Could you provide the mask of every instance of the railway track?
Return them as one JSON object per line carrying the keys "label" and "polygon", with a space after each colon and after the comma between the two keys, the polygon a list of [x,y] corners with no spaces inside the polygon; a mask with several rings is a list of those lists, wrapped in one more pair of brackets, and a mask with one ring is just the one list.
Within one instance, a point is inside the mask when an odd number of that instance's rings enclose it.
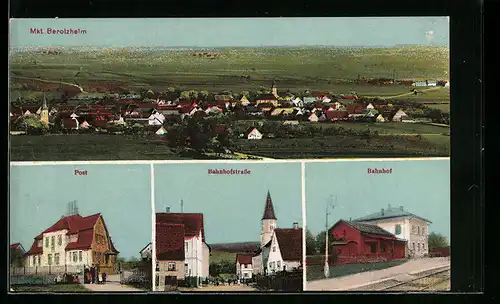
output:
{"label": "railway track", "polygon": [[424,273],[420,275],[413,279],[389,285],[378,289],[380,291],[441,291],[448,290],[449,286],[450,276],[450,268],[446,268],[434,272]]}

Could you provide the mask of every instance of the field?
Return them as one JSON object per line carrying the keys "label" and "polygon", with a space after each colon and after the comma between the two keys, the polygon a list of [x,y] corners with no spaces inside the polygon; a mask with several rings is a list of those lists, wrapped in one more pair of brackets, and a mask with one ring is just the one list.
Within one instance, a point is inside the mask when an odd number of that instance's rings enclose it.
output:
{"label": "field", "polygon": [[[349,264],[334,266],[330,266],[329,270],[330,276],[328,277],[333,278],[340,277],[363,272],[371,271],[380,270],[400,265],[407,261],[401,260],[399,261],[392,261],[372,263]],[[314,266],[307,266],[306,273],[307,281],[312,281],[317,280],[324,279],[324,269],[322,265],[316,265]]]}
{"label": "field", "polygon": [[[392,48],[252,48],[225,48],[213,50],[220,55],[216,58],[192,56],[196,51],[156,49],[100,49],[96,50],[76,49],[63,49],[60,54],[52,55],[31,51],[13,53],[11,59],[11,75],[80,84],[86,92],[99,91],[106,87],[129,91],[145,88],[164,91],[169,87],[201,91],[213,91],[230,90],[237,93],[243,90],[257,90],[264,87],[269,89],[272,79],[276,80],[279,90],[289,90],[301,92],[307,89],[343,93],[354,91],[361,95],[374,96],[390,96],[408,92],[408,87],[396,85],[378,86],[356,83],[356,79],[385,77],[391,79],[394,75],[399,79],[448,79],[449,59],[449,49],[445,47],[436,47],[411,46]],[[12,99],[18,98],[18,94],[39,94],[35,88],[38,84],[57,88],[57,84],[51,84],[11,77]],[[446,93],[440,93],[436,96],[430,93],[413,97],[418,103],[427,100],[449,102]]]}
{"label": "field", "polygon": [[150,160],[173,159],[184,159],[171,151],[162,141],[138,136],[111,135],[77,134],[75,135],[56,135],[32,136],[28,135],[16,136],[11,136],[11,144],[10,157],[11,161],[59,161],[102,160]]}

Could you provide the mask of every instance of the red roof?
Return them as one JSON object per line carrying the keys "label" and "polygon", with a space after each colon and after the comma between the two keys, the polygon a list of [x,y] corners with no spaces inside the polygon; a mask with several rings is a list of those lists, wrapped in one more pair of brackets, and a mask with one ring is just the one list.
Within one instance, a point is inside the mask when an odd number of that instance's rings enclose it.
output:
{"label": "red roof", "polygon": [[[83,249],[91,248],[93,240],[93,233],[94,225],[101,216],[99,213],[85,217],[80,216],[79,214],[63,217],[53,225],[36,237],[30,249],[26,254],[40,254],[43,252],[43,248],[38,246],[38,241],[42,240],[43,234],[57,231],[66,230],[68,235],[76,234],[78,235],[77,242],[70,243],[66,246],[66,250]],[[113,246],[111,242],[110,246],[115,250]]]}
{"label": "red roof", "polygon": [[14,243],[16,244],[11,244],[10,247],[10,249],[22,249],[24,252],[24,250],[21,244],[19,243]]}
{"label": "red roof", "polygon": [[183,224],[179,224],[160,222],[156,222],[156,257],[158,261],[177,260],[184,260],[185,258],[184,246],[185,234],[185,227]]}
{"label": "red roof", "polygon": [[334,110],[336,111],[326,111],[325,114],[328,120],[336,120],[343,119],[348,117],[348,112],[346,111],[338,111]]}
{"label": "red roof", "polygon": [[237,263],[242,264],[252,264],[252,260],[253,254],[237,254],[236,259]]}
{"label": "red roof", "polygon": [[66,118],[62,119],[62,126],[65,128],[76,128],[77,126],[77,121],[71,118]]}
{"label": "red roof", "polygon": [[284,229],[278,228],[274,230],[276,235],[281,254],[284,261],[302,261],[302,228]]}
{"label": "red roof", "polygon": [[201,231],[202,240],[205,241],[204,229],[203,214],[199,213],[156,213],[156,223],[179,224],[183,224],[185,231],[185,237],[190,238],[198,236]]}
{"label": "red roof", "polygon": [[356,100],[359,98],[355,95],[344,95],[343,97],[342,95],[342,99],[352,100]]}
{"label": "red roof", "polygon": [[364,113],[364,109],[362,104],[354,103],[355,104],[351,104],[347,105],[347,110],[349,114],[360,113]]}

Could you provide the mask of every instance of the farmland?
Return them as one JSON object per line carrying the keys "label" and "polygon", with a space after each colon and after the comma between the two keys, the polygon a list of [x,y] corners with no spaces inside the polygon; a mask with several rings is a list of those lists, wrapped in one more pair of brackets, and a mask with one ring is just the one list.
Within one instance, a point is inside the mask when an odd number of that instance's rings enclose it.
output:
{"label": "farmland", "polygon": [[[221,55],[216,58],[209,58],[193,56],[193,51],[156,49],[115,49],[83,50],[63,49],[59,55],[49,55],[34,51],[13,53],[11,60],[11,74],[23,77],[31,77],[79,84],[88,92],[101,91],[107,87],[128,91],[133,91],[145,88],[162,91],[168,87],[212,91],[230,90],[236,92],[244,90],[253,90],[269,86],[272,78],[278,82],[281,90],[303,91],[309,89],[345,93],[355,91],[362,96],[388,96],[408,92],[408,87],[399,85],[377,86],[357,82],[358,78],[396,77],[403,79],[448,79],[449,49],[444,47],[421,47],[416,46],[392,48],[225,48],[215,50]],[[36,81],[11,78],[12,91],[21,94],[33,94],[33,87],[37,87]],[[433,93],[419,95],[414,97],[415,101],[437,100],[446,102],[450,99],[446,92],[440,92],[437,96]],[[15,93],[11,98],[18,97]]]}

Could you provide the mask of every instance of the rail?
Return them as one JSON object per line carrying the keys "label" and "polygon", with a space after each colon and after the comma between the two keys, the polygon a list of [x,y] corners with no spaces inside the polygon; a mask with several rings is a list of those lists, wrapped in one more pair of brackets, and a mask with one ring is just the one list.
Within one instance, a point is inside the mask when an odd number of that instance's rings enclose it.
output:
{"label": "rail", "polygon": [[445,269],[440,269],[431,273],[419,276],[416,278],[407,281],[401,282],[379,289],[379,291],[398,291],[396,290],[405,291],[418,291],[433,290],[432,287],[439,285],[450,280],[450,268],[448,267]]}

